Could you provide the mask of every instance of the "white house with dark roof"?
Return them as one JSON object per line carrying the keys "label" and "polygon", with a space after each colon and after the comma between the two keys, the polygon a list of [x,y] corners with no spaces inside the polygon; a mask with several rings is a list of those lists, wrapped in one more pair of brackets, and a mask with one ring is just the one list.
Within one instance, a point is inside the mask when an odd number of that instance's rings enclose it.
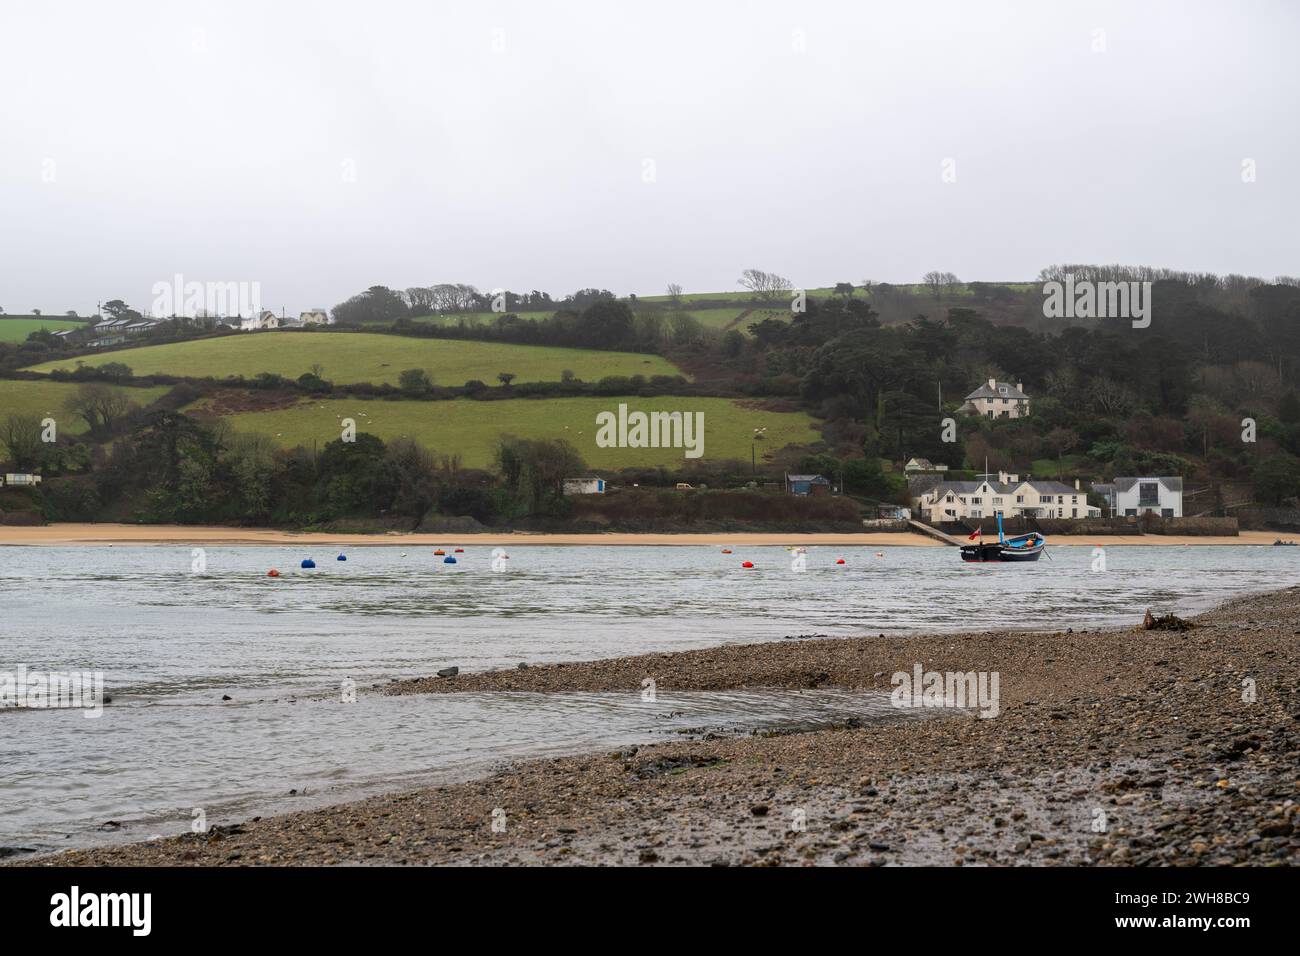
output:
{"label": "white house with dark roof", "polygon": [[1029,398],[1024,392],[1022,383],[1011,384],[990,379],[967,396],[964,403],[959,410],[968,414],[975,414],[989,418],[1016,418],[1027,417],[1030,413]]}
{"label": "white house with dark roof", "polygon": [[1100,516],[1100,509],[1087,505],[1087,496],[1076,481],[1073,487],[1057,481],[1020,479],[1018,475],[999,474],[983,476],[974,481],[943,481],[920,494],[915,503],[918,513],[931,523],[958,522],[967,519],[993,518],[1000,512],[1005,518],[1026,517],[1049,519],[1077,519]]}
{"label": "white house with dark roof", "polygon": [[1183,479],[1179,477],[1117,477],[1110,483],[1093,485],[1092,490],[1107,500],[1110,516],[1136,516],[1144,514],[1155,514],[1165,517],[1183,517]]}

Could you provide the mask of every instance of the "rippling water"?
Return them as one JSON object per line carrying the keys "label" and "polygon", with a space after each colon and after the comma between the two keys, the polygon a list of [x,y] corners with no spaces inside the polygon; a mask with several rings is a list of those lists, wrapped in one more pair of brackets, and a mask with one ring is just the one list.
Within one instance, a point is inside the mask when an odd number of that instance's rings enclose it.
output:
{"label": "rippling water", "polygon": [[[492,571],[490,548],[472,547],[449,566],[427,548],[356,547],[344,563],[319,548],[206,548],[206,572],[193,574],[190,548],[0,548],[0,670],[101,670],[113,702],[98,720],[59,710],[0,713],[0,845],[73,846],[106,838],[94,826],[110,819],[133,824],[115,835],[136,838],[184,828],[194,807],[204,807],[210,822],[283,807],[289,789],[309,792],[288,805],[334,800],[395,783],[463,776],[505,759],[643,740],[687,727],[710,725],[741,730],[787,723],[892,716],[876,695],[762,693],[661,695],[654,705],[630,695],[471,695],[392,698],[362,693],[355,705],[340,702],[340,682],[351,678],[361,687],[454,664],[468,670],[808,635],[1106,624],[1133,621],[1146,607],[1192,613],[1234,594],[1294,584],[1300,576],[1300,549],[1231,547],[1107,547],[1103,573],[1089,547],[1055,548],[1050,559],[1027,565],[962,565],[947,548],[809,548],[806,573],[795,573],[784,549],[653,547],[518,547],[500,572]],[[299,559],[311,556],[319,568],[300,571]]]}

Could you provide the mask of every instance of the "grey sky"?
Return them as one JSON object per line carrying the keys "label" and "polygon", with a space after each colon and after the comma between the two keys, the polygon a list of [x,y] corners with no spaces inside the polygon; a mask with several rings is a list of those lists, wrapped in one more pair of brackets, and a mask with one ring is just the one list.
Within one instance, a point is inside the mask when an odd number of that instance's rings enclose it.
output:
{"label": "grey sky", "polygon": [[[154,283],[181,272],[188,281],[260,281],[265,307],[328,307],[375,282],[401,288],[444,281],[563,294],[585,285],[653,295],[673,280],[694,291],[734,289],[744,267],[774,270],[807,287],[846,280],[913,281],[934,267],[967,279],[1024,280],[1052,261],[1114,261],[1269,276],[1300,272],[1295,231],[1300,212],[1300,71],[1295,64],[1300,6],[1280,2],[1138,3],[568,2],[165,2],[3,3],[0,14],[0,304],[7,312],[82,310],[113,296],[145,309]],[[1242,182],[1244,159],[1256,162],[1256,182]],[[956,182],[943,182],[943,160],[955,160]]]}

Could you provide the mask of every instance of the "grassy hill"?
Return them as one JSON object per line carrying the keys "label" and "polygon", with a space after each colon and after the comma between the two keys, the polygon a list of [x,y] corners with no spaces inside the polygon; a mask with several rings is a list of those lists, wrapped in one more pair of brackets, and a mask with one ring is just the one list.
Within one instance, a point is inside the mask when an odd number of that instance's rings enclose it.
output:
{"label": "grassy hill", "polygon": [[629,410],[703,412],[705,428],[704,459],[716,461],[721,458],[750,459],[753,429],[766,427],[765,440],[758,444],[759,456],[791,444],[807,444],[821,439],[815,419],[801,412],[771,412],[725,398],[585,398],[539,400],[449,401],[307,400],[285,409],[239,413],[227,417],[237,431],[264,434],[284,446],[322,444],[339,438],[342,418],[354,418],[358,432],[369,432],[387,441],[399,437],[410,437],[441,454],[459,454],[466,467],[486,467],[491,464],[495,444],[502,434],[528,438],[563,438],[574,444],[589,466],[612,469],[630,466],[685,465],[682,449],[600,449],[595,443],[597,413],[616,410],[619,403],[628,403]]}
{"label": "grassy hill", "polygon": [[[495,385],[498,372],[514,373],[516,383],[559,380],[564,370],[571,370],[581,380],[594,381],[609,375],[681,375],[675,366],[658,356],[616,352],[435,339],[421,339],[369,333],[261,332],[115,351],[79,359],[89,365],[124,362],[138,375],[163,374],[192,377],[242,375],[250,377],[268,371],[296,379],[316,364],[323,366],[325,378],[341,384],[363,382],[396,384],[402,369],[425,368],[437,384],[458,386],[475,379]],[[34,366],[35,372],[75,367],[75,361],[61,360]]]}
{"label": "grassy hill", "polygon": [[[68,398],[75,393],[79,386],[73,383],[42,381],[0,380],[0,419],[12,414],[28,415],[40,418],[53,417],[58,424],[60,430],[69,434],[79,434],[87,429],[83,420],[65,411],[64,405]],[[155,401],[170,389],[166,386],[149,388],[119,388],[136,403],[143,406]]]}
{"label": "grassy hill", "polygon": [[67,329],[85,327],[85,321],[65,318],[48,318],[39,316],[25,317],[14,317],[0,316],[0,341],[11,342],[24,342],[30,333],[44,328],[52,332]]}

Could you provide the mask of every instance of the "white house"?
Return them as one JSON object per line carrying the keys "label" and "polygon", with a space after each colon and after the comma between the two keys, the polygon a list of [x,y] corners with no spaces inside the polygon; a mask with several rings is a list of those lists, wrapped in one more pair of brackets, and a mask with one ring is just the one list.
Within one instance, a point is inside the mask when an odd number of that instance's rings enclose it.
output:
{"label": "white house", "polygon": [[959,410],[968,414],[976,414],[989,418],[1017,418],[1026,417],[1030,414],[1029,399],[1024,392],[1022,383],[1012,384],[990,380],[968,395]]}
{"label": "white house", "polygon": [[1134,516],[1151,513],[1167,517],[1183,517],[1183,481],[1181,477],[1116,477],[1111,484],[1093,484],[1093,491],[1106,498],[1111,516]]}
{"label": "white house", "polygon": [[904,473],[946,472],[949,467],[945,464],[933,464],[929,459],[923,458],[912,458],[904,465]]}
{"label": "white house", "polygon": [[241,326],[241,330],[249,331],[253,330],[276,329],[280,327],[280,319],[271,310],[263,310],[257,316],[243,319]]}
{"label": "white house", "polygon": [[1018,475],[999,474],[980,477],[977,481],[944,481],[921,494],[915,502],[917,512],[931,523],[951,522],[994,517],[1000,512],[1006,517],[1024,517],[1060,519],[1076,519],[1100,516],[1100,509],[1088,505],[1086,495],[1077,481],[1073,487],[1056,481],[1020,480]]}
{"label": "white house", "polygon": [[333,323],[326,309],[312,309],[301,313],[298,320],[298,324],[302,326],[321,325],[328,325]]}
{"label": "white house", "polygon": [[41,475],[27,473],[5,473],[3,484],[10,487],[32,487],[41,483],[42,479]]}
{"label": "white house", "polygon": [[562,485],[562,491],[564,495],[598,494],[605,494],[605,480],[598,478],[575,478],[573,479],[564,479]]}

